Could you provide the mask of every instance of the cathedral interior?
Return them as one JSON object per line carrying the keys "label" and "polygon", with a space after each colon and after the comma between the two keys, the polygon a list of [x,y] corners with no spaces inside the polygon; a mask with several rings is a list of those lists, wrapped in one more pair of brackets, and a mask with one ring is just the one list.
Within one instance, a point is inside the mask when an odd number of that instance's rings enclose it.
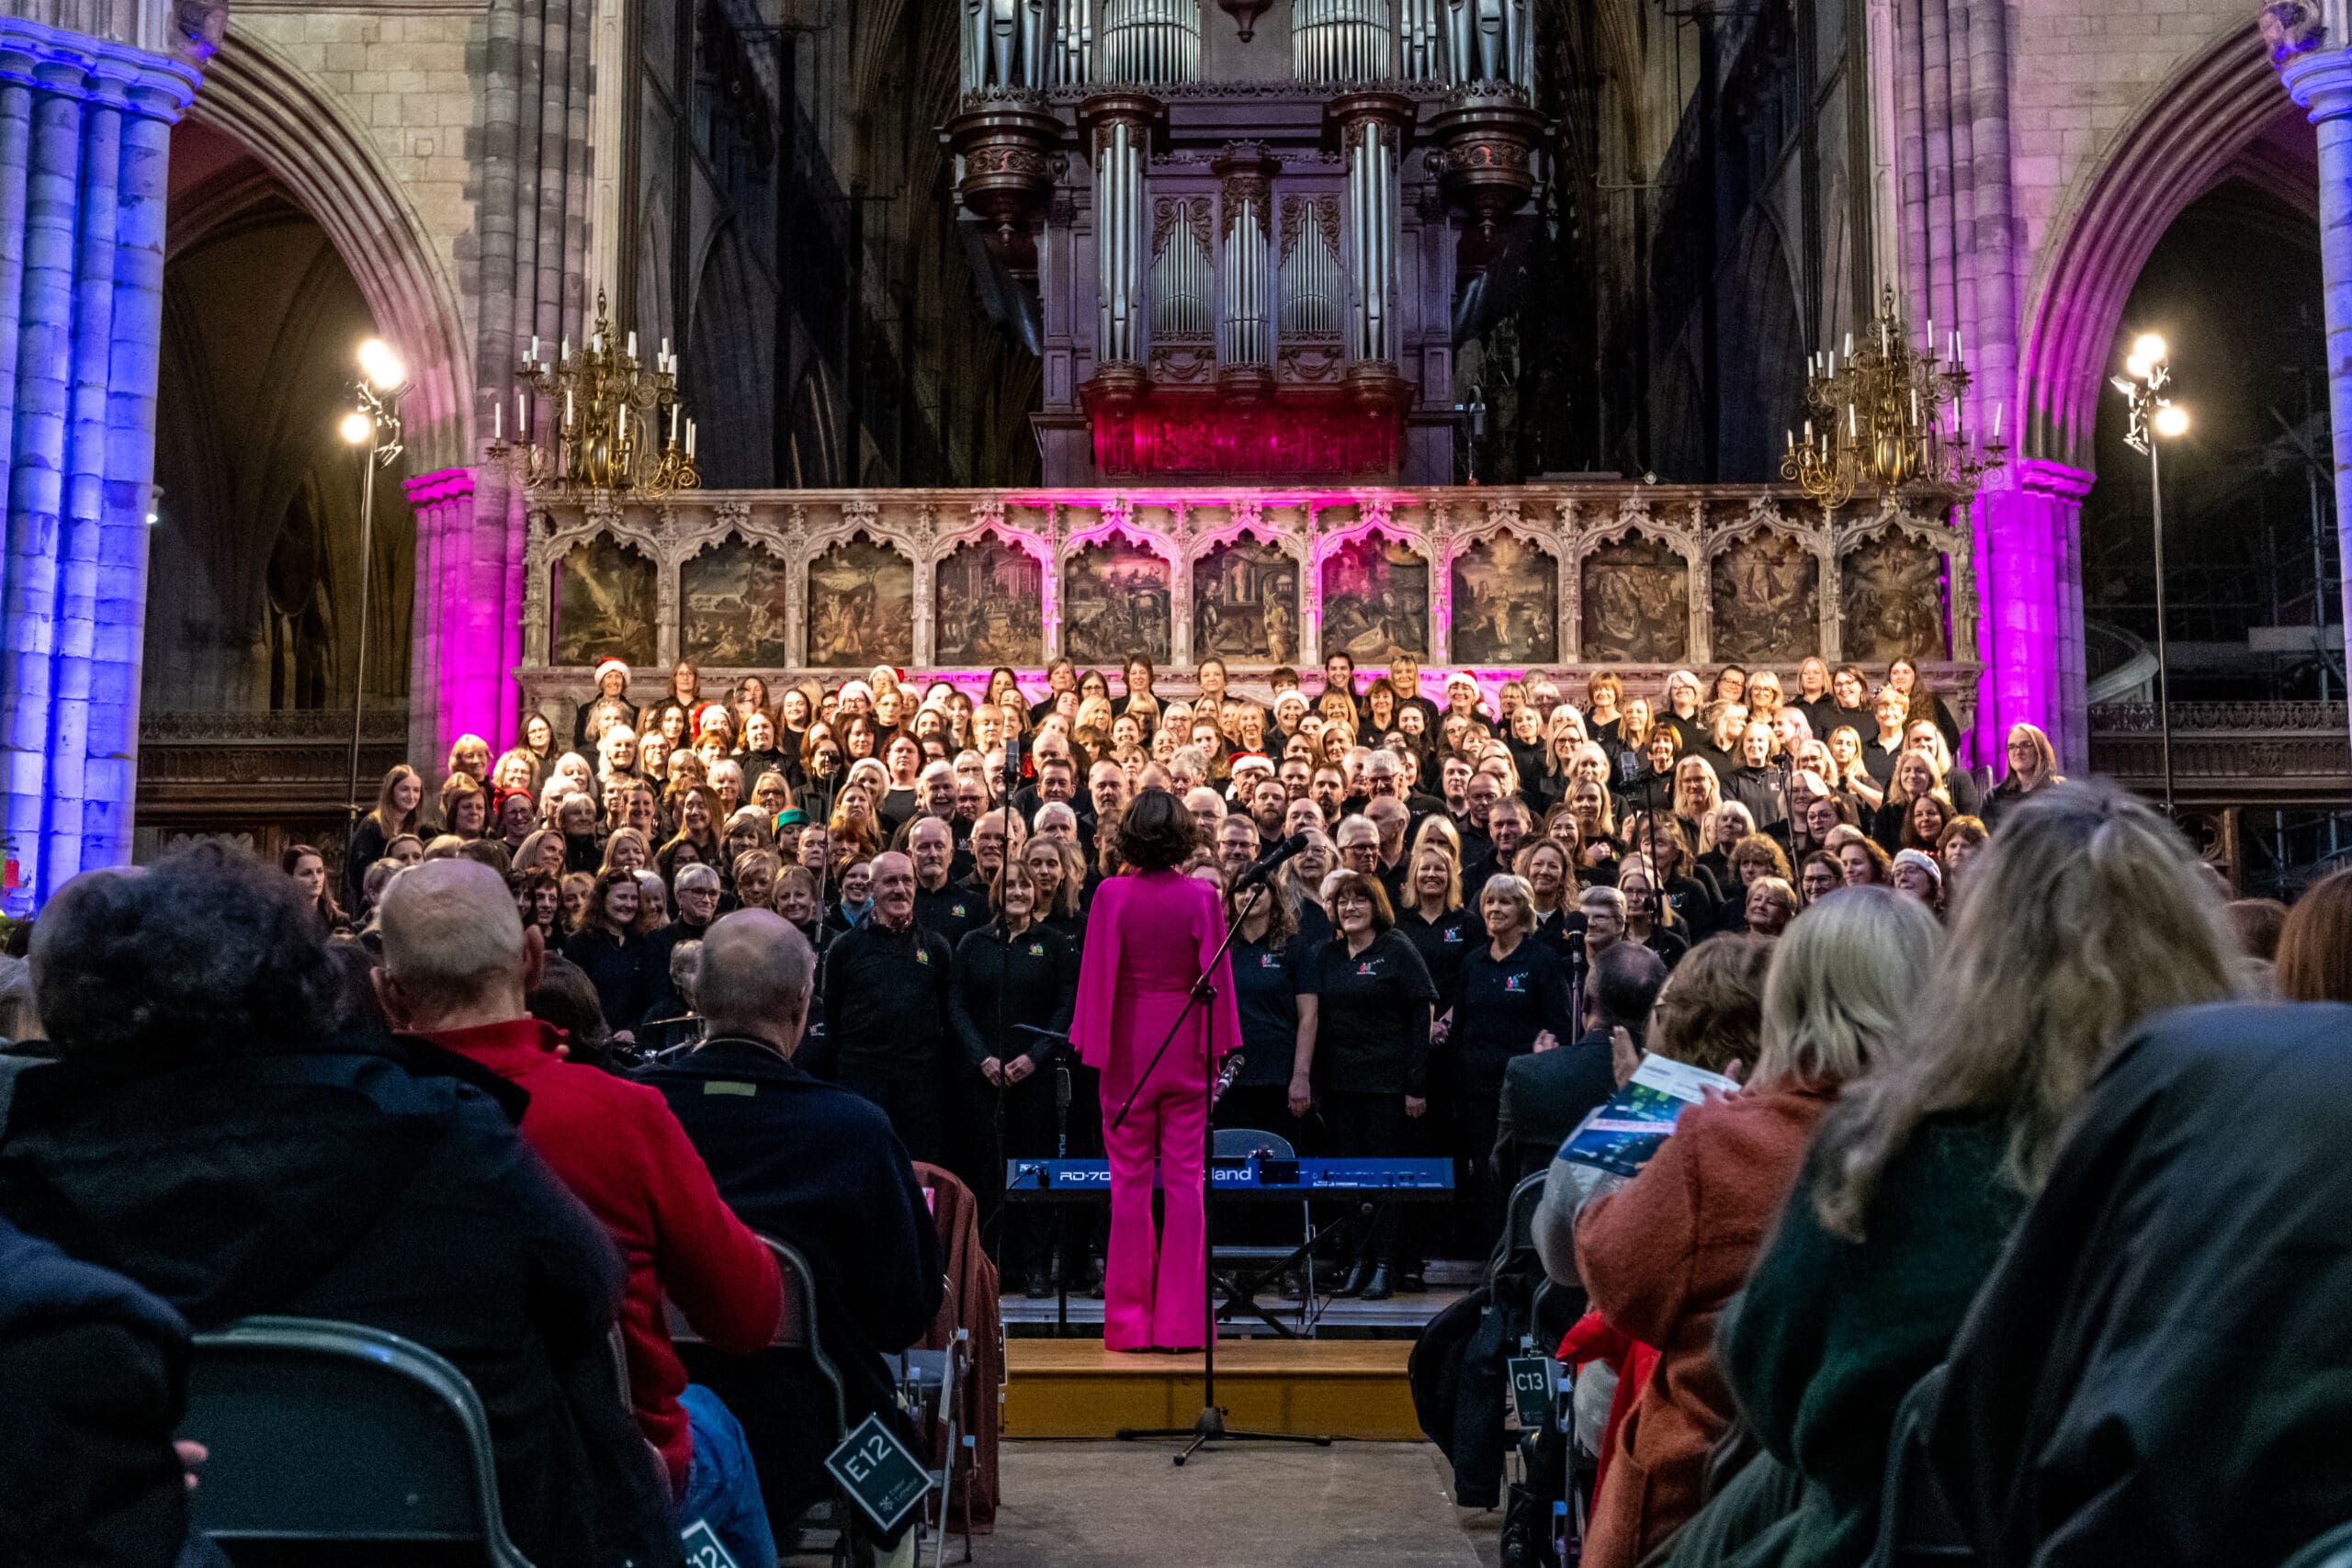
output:
{"label": "cathedral interior", "polygon": [[[1973,649],[1954,648],[1989,723],[2031,716],[2070,765],[2154,787],[2149,739],[2163,591],[2179,787],[2237,866],[2259,880],[2334,854],[2351,789],[2325,292],[2338,266],[2321,238],[2336,39],[2308,6],[1956,0],[14,0],[0,45],[19,62],[0,149],[20,204],[63,179],[73,240],[111,236],[116,354],[75,381],[37,360],[39,289],[8,301],[18,426],[9,526],[10,836],[29,887],[194,833],[251,834],[291,811],[337,829],[349,748],[368,764],[444,750],[455,728],[519,722],[537,502],[514,457],[538,410],[516,373],[605,330],[670,367],[706,492],[1160,492],[1198,486],[1323,489],[1781,485],[1816,364],[1892,302],[1912,333],[1951,341],[1973,374],[1953,408],[2007,454],[1952,516],[1973,547]],[[92,378],[130,423],[93,470],[97,649],[75,642],[74,502],[41,502],[40,388]],[[2165,454],[2163,580],[2150,552],[2151,475],[2108,383],[2140,333],[2162,332],[2193,429]],[[376,335],[406,358],[400,453],[370,487],[336,425],[352,402],[353,345]],[[94,88],[96,58],[139,76],[127,108]],[[52,107],[85,128],[79,161],[43,142]]]}

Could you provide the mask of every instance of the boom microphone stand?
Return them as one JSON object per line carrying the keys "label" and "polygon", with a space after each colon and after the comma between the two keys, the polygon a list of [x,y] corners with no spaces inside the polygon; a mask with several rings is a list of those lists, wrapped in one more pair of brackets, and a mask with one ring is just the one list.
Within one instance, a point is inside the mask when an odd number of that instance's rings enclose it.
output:
{"label": "boom microphone stand", "polygon": [[[1120,1441],[1185,1438],[1191,1440],[1172,1460],[1179,1468],[1209,1445],[1232,1442],[1295,1443],[1329,1448],[1330,1437],[1229,1430],[1216,1398],[1216,1351],[1217,1329],[1214,1280],[1210,1269],[1215,1145],[1213,1112],[1216,1083],[1216,1076],[1204,1074],[1203,1286],[1205,1337],[1203,1410],[1190,1428],[1120,1429],[1114,1434]],[[1219,946],[1193,987],[1185,1004],[1109,1125],[1114,1129],[1123,1125],[1136,1100],[1179,1034],[1216,995],[1212,976],[1227,956],[1247,914],[1254,908],[1254,898],[1239,902]],[[1264,856],[1245,878],[1244,888],[1259,897],[1268,897],[1265,880],[1275,865],[1305,846],[1303,834]]]}

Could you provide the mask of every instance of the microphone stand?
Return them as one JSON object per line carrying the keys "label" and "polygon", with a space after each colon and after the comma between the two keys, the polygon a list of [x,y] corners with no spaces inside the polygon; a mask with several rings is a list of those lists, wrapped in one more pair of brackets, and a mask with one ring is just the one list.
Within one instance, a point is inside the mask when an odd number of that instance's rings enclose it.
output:
{"label": "microphone stand", "polygon": [[[1172,1458],[1178,1468],[1210,1445],[1232,1442],[1293,1443],[1329,1448],[1333,1439],[1327,1436],[1229,1430],[1216,1398],[1216,1313],[1214,1279],[1207,1263],[1213,1255],[1211,1210],[1214,1192],[1215,1135],[1213,1118],[1216,1077],[1204,1070],[1202,1190],[1203,1217],[1202,1266],[1204,1333],[1204,1407],[1193,1425],[1187,1428],[1119,1429],[1114,1436],[1124,1441],[1189,1438],[1186,1447]],[[1220,943],[1192,988],[1182,1010],[1108,1126],[1122,1127],[1137,1097],[1179,1034],[1183,1032],[1197,1008],[1204,1007],[1216,995],[1212,976],[1227,956],[1256,899],[1239,899]],[[1261,898],[1269,895],[1265,881],[1251,881],[1245,889]]]}

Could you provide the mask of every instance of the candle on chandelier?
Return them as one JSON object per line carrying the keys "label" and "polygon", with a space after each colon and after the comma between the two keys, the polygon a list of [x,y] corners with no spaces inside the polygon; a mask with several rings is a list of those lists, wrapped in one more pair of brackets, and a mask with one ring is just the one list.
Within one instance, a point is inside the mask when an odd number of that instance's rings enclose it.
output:
{"label": "candle on chandelier", "polygon": [[695,426],[694,421],[686,421],[685,425],[685,453],[688,459],[692,460],[695,454]]}
{"label": "candle on chandelier", "polygon": [[1792,456],[1795,449],[1795,437],[1792,430],[1785,430],[1784,434],[1787,441],[1787,449]]}
{"label": "candle on chandelier", "polygon": [[1996,401],[1991,430],[1992,438],[1996,444],[2000,436],[2004,405]]}
{"label": "candle on chandelier", "polygon": [[1933,329],[1933,320],[1931,316],[1927,319],[1925,335],[1926,351],[1932,361],[1936,355],[1936,340]]}
{"label": "candle on chandelier", "polygon": [[1913,387],[1910,393],[1911,413],[1911,422],[1916,426],[1920,423],[1920,408],[1917,389]]}
{"label": "candle on chandelier", "polygon": [[503,442],[503,404],[501,402],[493,405],[493,443]]}
{"label": "candle on chandelier", "polygon": [[1813,422],[1808,419],[1803,423],[1806,447],[1811,448],[1815,444],[1815,433]]}
{"label": "candle on chandelier", "polygon": [[633,330],[628,333],[626,349],[627,356],[632,359],[636,358],[638,346],[637,334]]}
{"label": "candle on chandelier", "polygon": [[564,425],[567,430],[572,426],[574,414],[573,406],[573,395],[571,389],[567,389],[565,392],[564,415]]}
{"label": "candle on chandelier", "polygon": [[557,364],[560,365],[570,359],[569,341],[567,336],[560,340],[560,347]]}
{"label": "candle on chandelier", "polygon": [[1850,331],[1846,333],[1844,347],[1844,354],[1850,360],[1854,352],[1853,345],[1853,335]]}
{"label": "candle on chandelier", "polygon": [[518,389],[516,399],[517,413],[517,440],[528,442],[530,431],[528,414],[528,392]]}
{"label": "candle on chandelier", "polygon": [[1859,433],[1858,404],[1849,401],[1849,438],[1858,438]]}
{"label": "candle on chandelier", "polygon": [[669,444],[673,448],[677,446],[679,438],[680,406],[673,401],[671,408]]}

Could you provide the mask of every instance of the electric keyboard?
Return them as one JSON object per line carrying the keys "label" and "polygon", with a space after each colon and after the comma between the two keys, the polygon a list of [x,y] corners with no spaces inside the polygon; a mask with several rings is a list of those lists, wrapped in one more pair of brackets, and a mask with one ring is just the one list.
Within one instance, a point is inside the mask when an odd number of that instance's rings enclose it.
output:
{"label": "electric keyboard", "polygon": [[[1211,1165],[1212,1194],[1224,1199],[1295,1201],[1302,1198],[1376,1195],[1399,1201],[1440,1201],[1452,1197],[1454,1185],[1452,1161],[1444,1159],[1398,1158],[1278,1158],[1262,1156],[1215,1159]],[[1110,1170],[1106,1160],[1042,1158],[1007,1160],[1005,1195],[1008,1201],[1079,1201],[1109,1198]]]}

